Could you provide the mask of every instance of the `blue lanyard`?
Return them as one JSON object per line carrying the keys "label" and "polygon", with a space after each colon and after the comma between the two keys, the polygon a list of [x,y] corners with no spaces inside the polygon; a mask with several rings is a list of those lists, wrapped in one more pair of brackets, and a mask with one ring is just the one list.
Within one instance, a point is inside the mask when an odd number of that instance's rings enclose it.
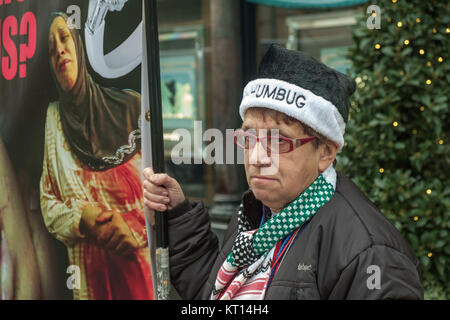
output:
{"label": "blue lanyard", "polygon": [[[281,263],[281,254],[285,254],[288,252],[287,251],[283,253],[283,251],[289,241],[293,235],[295,231],[295,229],[292,233],[285,237],[285,238],[277,254],[277,255],[273,261],[276,261],[276,264],[272,267],[268,282],[267,287],[269,287],[275,274],[275,270],[277,270],[277,266]],[[295,240],[294,238],[293,241]]]}

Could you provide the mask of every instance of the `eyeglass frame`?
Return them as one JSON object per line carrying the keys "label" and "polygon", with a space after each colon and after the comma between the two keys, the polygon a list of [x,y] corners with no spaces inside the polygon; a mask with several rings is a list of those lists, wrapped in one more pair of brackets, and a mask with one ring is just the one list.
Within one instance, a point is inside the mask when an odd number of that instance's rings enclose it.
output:
{"label": "eyeglass frame", "polygon": [[[272,152],[272,150],[267,150],[268,146],[267,139],[273,137],[268,135],[267,136],[259,137],[256,135],[246,131],[242,129],[238,129],[233,132],[233,139],[235,144],[241,148],[245,150],[252,149],[256,146],[256,144],[264,139],[266,140],[266,143],[261,143],[266,152]],[[303,138],[290,138],[279,135],[277,136],[274,136],[286,141],[290,144],[289,150],[284,152],[278,152],[278,154],[283,154],[291,152],[295,149],[312,141],[318,138],[314,136]],[[252,147],[245,148],[247,147],[240,145],[237,141],[238,139],[237,134],[239,134],[242,133],[246,136],[251,136],[257,139],[255,143]]]}

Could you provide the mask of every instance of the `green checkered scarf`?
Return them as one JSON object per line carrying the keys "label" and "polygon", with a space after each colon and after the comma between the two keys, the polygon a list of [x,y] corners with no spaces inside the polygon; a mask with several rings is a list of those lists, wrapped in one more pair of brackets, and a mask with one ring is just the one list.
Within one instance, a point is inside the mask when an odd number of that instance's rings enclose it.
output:
{"label": "green checkered scarf", "polygon": [[315,213],[326,203],[329,201],[334,194],[334,188],[332,184],[326,181],[322,173],[303,193],[283,209],[277,214],[267,221],[254,233],[250,232],[251,227],[249,222],[244,214],[242,204],[238,213],[238,235],[235,241],[231,252],[227,258],[227,262],[238,268],[251,265],[260,257],[268,253],[278,242],[312,218]]}

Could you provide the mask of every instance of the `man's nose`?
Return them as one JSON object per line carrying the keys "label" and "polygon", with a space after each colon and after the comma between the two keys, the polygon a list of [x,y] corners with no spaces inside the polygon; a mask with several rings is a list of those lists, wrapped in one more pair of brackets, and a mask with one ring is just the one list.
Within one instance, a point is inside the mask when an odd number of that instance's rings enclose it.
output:
{"label": "man's nose", "polygon": [[262,141],[257,141],[254,147],[249,149],[250,154],[249,155],[249,164],[260,166],[270,166],[271,164],[271,159],[266,150],[263,146],[261,142]]}

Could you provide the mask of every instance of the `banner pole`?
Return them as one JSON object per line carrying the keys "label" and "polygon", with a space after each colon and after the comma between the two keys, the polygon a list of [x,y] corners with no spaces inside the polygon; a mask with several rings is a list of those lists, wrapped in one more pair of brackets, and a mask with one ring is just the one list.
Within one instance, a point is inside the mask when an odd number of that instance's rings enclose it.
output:
{"label": "banner pole", "polygon": [[[164,160],[163,127],[161,97],[160,68],[158,23],[157,16],[157,5],[156,0],[144,0],[143,4],[147,54],[146,55],[147,60],[148,76],[147,80],[148,88],[142,88],[148,91],[148,99],[150,115],[150,131],[152,167],[155,173],[165,173]],[[156,268],[156,292],[158,300],[168,300],[170,291],[169,247],[167,217],[166,213],[155,211],[156,251],[155,250]]]}

